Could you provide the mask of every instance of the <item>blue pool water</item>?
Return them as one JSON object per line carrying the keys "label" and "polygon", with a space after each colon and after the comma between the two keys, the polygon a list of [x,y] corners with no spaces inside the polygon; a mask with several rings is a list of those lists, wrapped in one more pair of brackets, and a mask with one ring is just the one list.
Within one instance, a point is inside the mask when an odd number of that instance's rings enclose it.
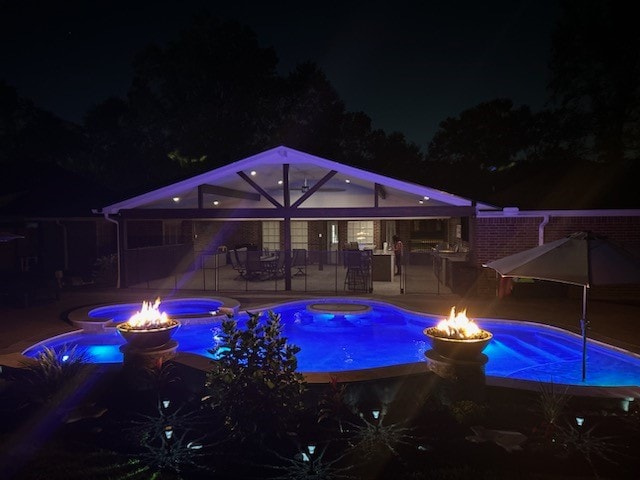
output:
{"label": "blue pool water", "polygon": [[[405,364],[425,361],[425,351],[429,349],[428,341],[422,330],[435,324],[441,319],[403,310],[383,302],[367,301],[373,308],[368,312],[360,314],[341,314],[313,313],[307,310],[307,305],[320,303],[317,299],[276,305],[268,308],[282,315],[283,333],[290,343],[301,347],[298,357],[299,372],[336,372]],[[613,386],[640,386],[640,356],[589,340],[587,351],[587,380],[582,382],[582,339],[577,335],[556,328],[524,322],[487,319],[477,319],[478,326],[493,333],[493,339],[484,352],[489,358],[485,372],[489,376],[572,385]],[[76,345],[86,349],[95,363],[111,363],[123,361],[119,347],[125,342],[114,328],[109,328],[103,333],[75,332],[50,339],[26,350],[25,355],[35,357],[44,345],[53,348]],[[217,323],[202,324],[182,324],[174,336],[179,343],[178,350],[212,357],[208,350],[214,347],[220,329]],[[240,327],[247,321],[246,313],[237,316]],[[341,299],[339,303],[363,303]]]}
{"label": "blue pool water", "polygon": [[[178,316],[205,314],[218,310],[224,303],[216,299],[192,298],[186,299],[180,298],[178,299],[172,299],[162,300],[160,306],[160,310],[165,312],[170,316]],[[88,312],[89,317],[93,319],[110,319],[117,323],[126,321],[134,314],[141,309],[141,302],[137,303],[109,305],[95,308]]]}

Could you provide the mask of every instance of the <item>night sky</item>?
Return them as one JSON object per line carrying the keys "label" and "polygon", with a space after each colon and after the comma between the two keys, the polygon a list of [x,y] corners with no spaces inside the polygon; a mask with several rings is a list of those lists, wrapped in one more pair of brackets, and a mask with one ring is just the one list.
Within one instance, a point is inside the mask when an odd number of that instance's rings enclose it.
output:
{"label": "night sky", "polygon": [[528,104],[535,112],[545,105],[552,26],[560,14],[557,0],[429,1],[416,2],[394,1],[333,2],[251,1],[222,2],[197,0],[102,0],[68,1],[0,0],[0,77],[37,105],[65,119],[80,122],[87,109],[110,96],[125,96],[132,77],[131,62],[135,53],[150,43],[163,44],[189,25],[193,14],[205,9],[224,19],[234,19],[256,31],[261,46],[273,46],[278,56],[280,73],[286,74],[299,62],[314,61],[322,68],[350,111],[362,111],[371,117],[375,128],[404,133],[407,138],[425,148],[441,121],[479,103],[499,97],[511,98],[516,105]]}

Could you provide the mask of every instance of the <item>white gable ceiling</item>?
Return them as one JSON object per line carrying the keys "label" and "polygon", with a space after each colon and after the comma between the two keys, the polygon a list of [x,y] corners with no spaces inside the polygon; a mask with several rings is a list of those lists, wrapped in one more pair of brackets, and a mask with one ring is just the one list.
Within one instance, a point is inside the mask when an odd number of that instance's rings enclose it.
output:
{"label": "white gable ceiling", "polygon": [[273,203],[243,178],[244,174],[281,205],[284,204],[283,183],[283,164],[289,164],[290,203],[295,202],[307,190],[332,171],[336,172],[320,189],[303,202],[302,207],[373,207],[376,184],[383,187],[378,196],[378,205],[382,207],[417,206],[472,206],[472,201],[446,192],[384,176],[328,160],[286,147],[280,146],[216,169],[126,200],[103,207],[102,214],[115,214],[124,209],[198,209],[199,187],[203,186],[203,208],[275,208]]}

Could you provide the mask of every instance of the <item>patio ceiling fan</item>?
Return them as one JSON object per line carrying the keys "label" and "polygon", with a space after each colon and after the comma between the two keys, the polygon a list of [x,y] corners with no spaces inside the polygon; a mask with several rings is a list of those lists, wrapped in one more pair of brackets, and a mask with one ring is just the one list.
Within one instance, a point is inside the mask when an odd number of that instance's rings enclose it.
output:
{"label": "patio ceiling fan", "polygon": [[[290,190],[295,191],[302,191],[300,192],[305,193],[312,187],[310,186],[307,178],[305,178],[303,183],[301,186],[295,187],[290,187]],[[322,187],[318,190],[320,191],[329,192],[341,192],[346,190],[344,188],[330,187]]]}

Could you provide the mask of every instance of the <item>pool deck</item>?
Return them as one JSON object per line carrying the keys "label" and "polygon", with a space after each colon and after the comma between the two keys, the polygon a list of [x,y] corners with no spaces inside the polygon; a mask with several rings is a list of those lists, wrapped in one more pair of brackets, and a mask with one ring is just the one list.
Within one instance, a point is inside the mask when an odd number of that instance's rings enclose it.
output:
{"label": "pool deck", "polygon": [[[25,308],[0,305],[0,365],[19,366],[23,358],[20,353],[30,346],[49,337],[76,330],[69,318],[88,311],[88,307],[114,303],[135,303],[160,297],[167,298],[171,292],[87,288],[63,290],[60,299],[41,303]],[[466,307],[468,316],[475,319],[490,318],[532,321],[556,326],[576,333],[580,333],[581,298],[511,298],[499,299],[463,298],[454,294],[438,295],[411,294],[391,296],[379,296],[372,294],[348,298],[371,299],[391,303],[408,310],[446,317],[453,305],[458,310]],[[588,336],[593,339],[640,354],[640,304],[628,304],[599,301],[589,301],[587,314],[590,324]],[[281,293],[225,292],[222,296],[210,291],[207,296],[201,291],[180,291],[178,297],[193,297],[228,298],[238,300],[240,311],[261,309],[277,303],[310,298],[326,299],[332,297],[294,292]],[[414,373],[416,367],[390,369],[394,373]],[[367,377],[361,373],[354,373],[348,379],[357,380]],[[310,376],[309,381],[323,381]]]}

